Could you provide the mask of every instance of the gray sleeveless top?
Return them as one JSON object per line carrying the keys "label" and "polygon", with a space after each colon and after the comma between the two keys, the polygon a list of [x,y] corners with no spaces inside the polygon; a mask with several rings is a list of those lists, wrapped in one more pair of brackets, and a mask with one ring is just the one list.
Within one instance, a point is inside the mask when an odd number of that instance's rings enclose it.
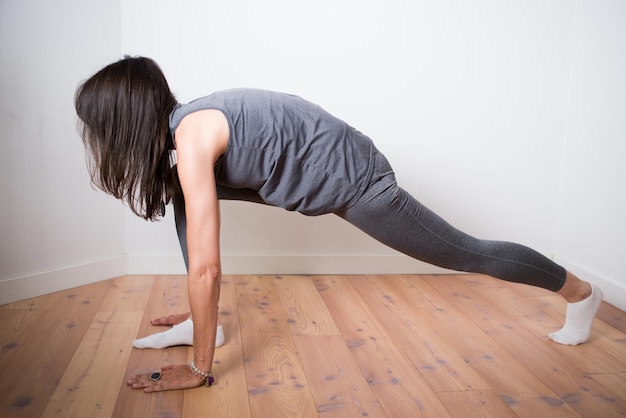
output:
{"label": "gray sleeveless top", "polygon": [[375,150],[372,140],[316,105],[296,96],[262,90],[246,89],[235,89],[215,93],[186,104],[178,104],[170,115],[170,128],[173,138],[180,122],[185,116],[198,110],[217,109],[225,115],[230,129],[230,136],[226,151],[215,164],[216,182],[224,187],[254,189],[266,203],[308,215],[329,213],[348,208],[363,192],[371,177],[372,159]]}

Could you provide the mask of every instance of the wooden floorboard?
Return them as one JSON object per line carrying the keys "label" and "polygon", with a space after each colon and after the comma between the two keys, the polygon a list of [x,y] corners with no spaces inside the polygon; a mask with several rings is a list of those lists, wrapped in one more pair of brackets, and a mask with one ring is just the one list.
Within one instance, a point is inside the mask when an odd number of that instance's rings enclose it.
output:
{"label": "wooden floorboard", "polygon": [[401,416],[428,416],[439,417],[450,416],[448,411],[424,378],[412,364],[408,357],[395,341],[391,332],[371,309],[369,304],[360,297],[359,289],[369,285],[364,277],[331,276],[314,278],[316,284],[320,287],[322,296],[333,316],[347,344],[379,402],[385,414]]}
{"label": "wooden floorboard", "polygon": [[189,310],[185,276],[124,276],[61,292],[0,306],[0,417],[353,417],[479,416],[484,417],[626,417],[626,313],[603,302],[588,343],[574,347],[555,344],[546,335],[562,325],[565,302],[549,291],[477,275],[278,276],[231,275],[223,278],[219,315],[226,337],[224,346],[216,350],[213,372],[217,380],[213,387],[151,394],[131,390],[126,384],[129,375],[171,364],[187,363],[193,354],[191,347],[172,347],[164,350],[132,349],[132,340],[164,329],[149,324],[151,318]]}
{"label": "wooden floorboard", "polygon": [[101,303],[111,286],[110,282],[100,282],[92,285],[18,303],[4,305],[0,310],[0,321],[4,326],[5,318],[10,319],[16,308],[20,312],[19,319],[9,324],[8,333],[3,333],[0,350],[0,414],[7,417],[18,416],[40,416],[49,404],[51,398],[96,316]]}
{"label": "wooden floorboard", "polygon": [[285,415],[307,417],[317,415],[314,403],[300,359],[288,324],[288,316],[272,276],[247,276],[240,281],[237,288],[239,317],[242,330],[242,342],[246,372],[250,406],[251,410],[259,416],[271,416],[280,411]]}

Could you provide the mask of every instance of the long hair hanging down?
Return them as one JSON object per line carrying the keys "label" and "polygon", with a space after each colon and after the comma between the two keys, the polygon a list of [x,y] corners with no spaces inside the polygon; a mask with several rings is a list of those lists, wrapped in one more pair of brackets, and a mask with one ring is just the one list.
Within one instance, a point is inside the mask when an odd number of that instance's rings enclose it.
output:
{"label": "long hair hanging down", "polygon": [[170,151],[174,147],[168,124],[169,115],[177,103],[159,66],[152,59],[141,57],[127,57],[102,69],[78,87],[75,97],[75,109],[80,120],[79,132],[85,146],[92,185],[124,201],[135,214],[147,220],[155,220],[161,215],[163,200],[168,201],[171,196],[173,181],[170,168]]}

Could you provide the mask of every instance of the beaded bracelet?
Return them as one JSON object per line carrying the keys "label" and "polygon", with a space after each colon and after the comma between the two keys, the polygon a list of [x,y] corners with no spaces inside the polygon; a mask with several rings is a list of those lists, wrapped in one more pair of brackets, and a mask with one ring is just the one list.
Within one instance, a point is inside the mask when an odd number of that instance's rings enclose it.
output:
{"label": "beaded bracelet", "polygon": [[191,372],[195,375],[205,380],[205,385],[208,387],[212,385],[214,381],[214,378],[210,372],[206,372],[199,370],[195,364],[194,360],[192,360],[189,366]]}

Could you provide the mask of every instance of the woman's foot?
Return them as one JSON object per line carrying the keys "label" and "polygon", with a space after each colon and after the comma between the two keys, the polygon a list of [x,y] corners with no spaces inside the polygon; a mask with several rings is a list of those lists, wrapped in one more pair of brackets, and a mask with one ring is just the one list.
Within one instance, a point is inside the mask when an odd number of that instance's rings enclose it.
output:
{"label": "woman's foot", "polygon": [[559,292],[568,300],[565,323],[563,327],[558,331],[549,334],[549,338],[558,343],[568,345],[575,345],[583,343],[589,338],[593,322],[597,312],[603,299],[603,294],[600,288],[585,282],[568,273],[568,277],[562,291]]}
{"label": "woman's foot", "polygon": [[[182,345],[193,345],[193,321],[189,318],[179,323],[168,330],[132,341],[135,348],[147,348],[160,349],[173,346]],[[218,323],[215,347],[221,347],[224,343],[224,334],[222,325]]]}

